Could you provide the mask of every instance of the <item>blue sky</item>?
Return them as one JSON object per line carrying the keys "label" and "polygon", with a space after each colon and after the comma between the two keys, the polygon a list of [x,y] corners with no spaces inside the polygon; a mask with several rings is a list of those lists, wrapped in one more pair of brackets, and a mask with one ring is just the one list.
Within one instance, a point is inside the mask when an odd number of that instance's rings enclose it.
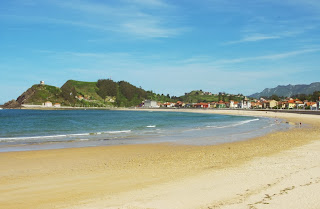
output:
{"label": "blue sky", "polygon": [[50,0],[12,0],[0,2],[0,104],[17,97],[32,85],[44,80],[48,84],[61,87],[68,79],[95,81],[102,78],[111,78],[116,81],[125,80],[133,84],[155,92],[179,96],[192,90],[199,89],[214,92],[224,91],[231,93],[242,93],[247,95],[261,91],[267,87],[274,87],[278,85],[309,83],[319,81],[320,47],[320,1],[316,0],[200,0],[171,1],[163,0]]}

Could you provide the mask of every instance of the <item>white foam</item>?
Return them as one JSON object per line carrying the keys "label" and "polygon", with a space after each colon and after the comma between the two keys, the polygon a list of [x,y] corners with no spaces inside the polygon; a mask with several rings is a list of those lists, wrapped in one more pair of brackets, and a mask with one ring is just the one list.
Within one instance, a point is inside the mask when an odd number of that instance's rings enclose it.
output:
{"label": "white foam", "polygon": [[50,138],[54,138],[65,137],[68,135],[53,135],[49,136],[40,136],[24,137],[14,137],[4,138],[0,138],[0,141],[11,140],[20,140],[35,139]]}
{"label": "white foam", "polygon": [[74,137],[85,136],[96,135],[107,134],[111,134],[128,133],[132,131],[130,130],[124,130],[120,131],[111,131],[92,133],[88,133],[70,134],[57,135],[39,136],[19,137],[10,137],[0,138],[0,141],[22,141],[29,140],[46,139],[58,138],[69,137]]}
{"label": "white foam", "polygon": [[246,124],[251,122],[258,121],[260,120],[257,118],[255,119],[247,120],[238,122],[238,123],[233,124],[225,126],[207,126],[205,127],[212,128],[226,128],[238,126]]}
{"label": "white foam", "polygon": [[149,125],[145,127],[149,128],[155,128],[157,126],[155,125]]}
{"label": "white foam", "polygon": [[113,131],[103,132],[106,133],[114,134],[121,133],[128,133],[132,131],[130,130],[124,130],[122,131]]}
{"label": "white foam", "polygon": [[82,133],[80,134],[70,134],[66,136],[86,136],[91,134],[89,133]]}

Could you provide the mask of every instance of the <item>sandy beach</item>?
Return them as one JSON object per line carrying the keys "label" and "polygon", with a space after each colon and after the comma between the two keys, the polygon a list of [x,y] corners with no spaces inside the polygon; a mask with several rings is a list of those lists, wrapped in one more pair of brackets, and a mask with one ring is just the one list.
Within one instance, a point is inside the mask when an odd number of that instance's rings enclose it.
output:
{"label": "sandy beach", "polygon": [[[295,125],[291,130],[273,133],[246,141],[210,146],[198,146],[167,144],[120,145],[114,146],[79,148],[0,153],[0,208],[142,208],[275,208],[320,208],[320,203],[317,198],[320,187],[320,116],[257,111],[217,110],[190,110],[194,112],[256,116],[276,118],[281,118]],[[174,111],[191,111],[189,110],[170,110]],[[301,121],[302,127],[298,125]]]}

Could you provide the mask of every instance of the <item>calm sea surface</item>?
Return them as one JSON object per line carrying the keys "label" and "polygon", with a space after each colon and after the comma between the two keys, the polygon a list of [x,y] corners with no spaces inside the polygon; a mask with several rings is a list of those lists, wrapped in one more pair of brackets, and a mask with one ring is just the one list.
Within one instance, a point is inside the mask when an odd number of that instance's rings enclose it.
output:
{"label": "calm sea surface", "polygon": [[207,114],[194,113],[138,111],[83,110],[63,110],[55,111],[27,110],[0,110],[0,152],[11,151],[46,149],[108,145],[147,143],[170,142],[197,145],[203,145],[216,144],[243,140],[268,133],[275,130],[288,129],[288,125],[272,119],[238,116]]}

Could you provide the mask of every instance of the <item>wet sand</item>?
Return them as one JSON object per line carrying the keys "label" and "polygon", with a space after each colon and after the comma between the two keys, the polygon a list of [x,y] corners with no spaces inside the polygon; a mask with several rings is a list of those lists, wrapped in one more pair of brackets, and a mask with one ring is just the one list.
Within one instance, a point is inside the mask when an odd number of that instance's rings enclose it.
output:
{"label": "wet sand", "polygon": [[250,111],[212,110],[192,110],[198,112],[241,115],[264,116],[282,118],[296,124],[302,122],[302,127],[297,126],[289,131],[272,133],[262,137],[234,143],[211,146],[193,146],[169,144],[153,144],[79,148],[52,150],[0,153],[0,208],[296,208],[316,208],[320,206],[315,195],[320,188],[319,184],[320,178],[320,116]]}

